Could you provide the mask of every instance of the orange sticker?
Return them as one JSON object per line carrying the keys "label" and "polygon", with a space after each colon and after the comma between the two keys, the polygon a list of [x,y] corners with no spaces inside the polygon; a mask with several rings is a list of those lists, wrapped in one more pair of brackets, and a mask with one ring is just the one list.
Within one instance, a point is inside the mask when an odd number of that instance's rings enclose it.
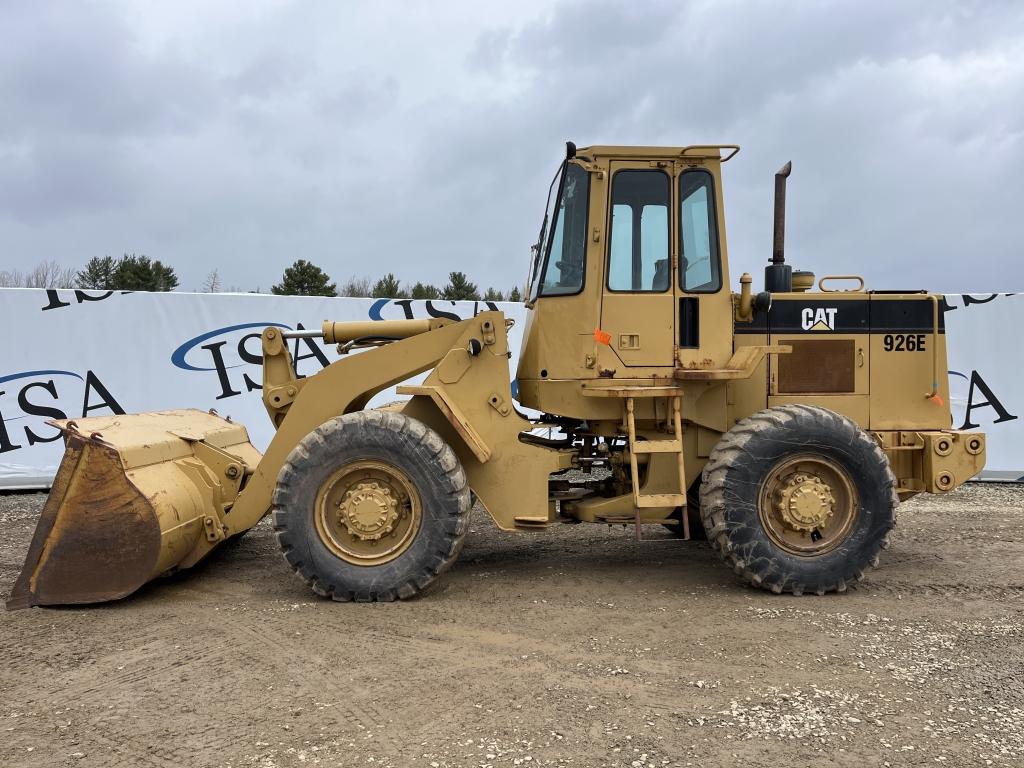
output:
{"label": "orange sticker", "polygon": [[944,401],[942,397],[937,393],[928,399],[935,401],[940,406],[944,405]]}
{"label": "orange sticker", "polygon": [[606,345],[610,345],[611,339],[612,338],[610,333],[603,331],[599,329],[595,329],[594,334],[594,339],[599,343]]}

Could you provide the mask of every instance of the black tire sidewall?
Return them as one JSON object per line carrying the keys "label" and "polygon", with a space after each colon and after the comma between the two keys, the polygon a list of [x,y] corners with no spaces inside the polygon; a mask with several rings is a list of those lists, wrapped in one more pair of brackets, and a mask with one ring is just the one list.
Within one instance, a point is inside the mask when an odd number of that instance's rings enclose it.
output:
{"label": "black tire sidewall", "polygon": [[[815,412],[825,409],[807,409],[794,413],[783,423],[752,433],[743,446],[745,460],[732,462],[726,470],[724,518],[730,549],[746,570],[760,575],[766,586],[778,585],[787,590],[794,586],[808,590],[833,589],[859,577],[878,555],[893,524],[894,504],[890,471],[885,458],[856,424],[838,414],[826,411],[829,419],[815,418]],[[781,462],[800,455],[818,455],[832,460],[845,471],[857,493],[857,516],[847,537],[830,551],[817,556],[802,556],[786,551],[772,541],[760,520],[759,503],[764,481]]]}
{"label": "black tire sidewall", "polygon": [[[287,494],[275,493],[275,524],[282,549],[290,550],[289,559],[300,572],[311,570],[315,588],[344,598],[359,600],[394,599],[388,592],[412,584],[416,592],[425,587],[444,567],[453,547],[453,539],[461,535],[457,521],[465,512],[458,488],[453,487],[440,454],[432,454],[428,446],[432,441],[417,437],[416,433],[429,428],[417,421],[418,430],[395,430],[395,420],[416,421],[401,414],[386,414],[378,421],[363,418],[360,413],[339,417],[317,432],[321,440],[303,440],[302,450],[294,450],[282,471],[282,481],[287,484]],[[421,504],[421,525],[408,549],[392,561],[374,566],[355,565],[340,558],[325,545],[315,527],[316,500],[322,484],[346,464],[368,460],[389,464],[401,470],[419,493]]]}

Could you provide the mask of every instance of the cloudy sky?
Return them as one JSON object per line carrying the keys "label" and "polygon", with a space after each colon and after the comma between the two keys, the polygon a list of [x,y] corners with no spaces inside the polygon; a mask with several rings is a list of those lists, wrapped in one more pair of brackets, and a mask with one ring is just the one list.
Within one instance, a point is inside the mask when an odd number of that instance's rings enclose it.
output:
{"label": "cloudy sky", "polygon": [[197,290],[214,267],[228,287],[267,289],[295,258],[312,259],[338,280],[393,271],[405,280],[443,281],[450,269],[464,270],[479,283],[506,289],[525,280],[529,245],[536,236],[548,183],[565,142],[640,144],[739,143],[744,150],[724,168],[732,279],[745,269],[758,274],[770,254],[772,173],[792,159],[787,246],[791,263],[823,273],[863,273],[872,288],[927,288],[950,292],[1024,290],[1024,2],[895,2],[576,2],[290,2],[286,0],[70,2],[0,0],[0,270],[27,269],[44,259],[78,266],[94,255],[142,252],[176,267],[184,290]]}

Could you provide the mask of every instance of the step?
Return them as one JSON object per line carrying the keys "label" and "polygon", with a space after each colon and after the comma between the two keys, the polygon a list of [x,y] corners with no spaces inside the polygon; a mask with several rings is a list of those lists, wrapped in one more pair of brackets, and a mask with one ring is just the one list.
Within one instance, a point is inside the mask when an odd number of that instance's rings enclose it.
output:
{"label": "step", "polygon": [[526,529],[538,529],[548,527],[551,521],[548,517],[530,516],[519,516],[514,518],[514,523],[517,528]]}
{"label": "step", "polygon": [[636,506],[640,508],[661,507],[670,507],[685,506],[687,502],[685,494],[671,493],[666,494],[643,494],[636,497],[635,500]]}
{"label": "step", "polygon": [[[624,516],[603,516],[597,518],[596,521],[602,523],[612,525],[634,525],[636,522],[635,516],[626,517]],[[674,518],[646,518],[642,517],[640,521],[641,525],[658,525],[673,526],[680,525],[682,522]]]}
{"label": "step", "polygon": [[607,382],[586,382],[582,386],[582,395],[590,397],[637,398],[681,397],[684,391],[682,386],[675,382],[660,385],[652,381],[647,383],[631,385],[618,381]]}
{"label": "step", "polygon": [[681,441],[673,439],[667,440],[649,440],[639,441],[633,444],[632,451],[637,454],[666,453],[682,453],[682,447]]}

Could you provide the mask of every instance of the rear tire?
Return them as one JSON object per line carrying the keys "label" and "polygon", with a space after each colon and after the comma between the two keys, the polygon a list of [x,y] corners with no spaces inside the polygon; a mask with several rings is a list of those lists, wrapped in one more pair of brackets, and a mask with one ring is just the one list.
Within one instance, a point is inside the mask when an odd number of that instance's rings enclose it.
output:
{"label": "rear tire", "polygon": [[879,551],[887,547],[898,500],[888,459],[875,440],[844,416],[823,408],[801,405],[787,405],[763,410],[737,423],[716,445],[704,469],[700,493],[703,527],[725,561],[749,583],[776,593],[791,593],[844,591],[849,584],[861,580],[867,567],[877,566]]}
{"label": "rear tire", "polygon": [[419,421],[399,413],[370,410],[334,418],[314,430],[294,447],[280,473],[273,497],[273,523],[277,540],[290,566],[317,594],[341,601],[388,601],[413,597],[424,590],[456,560],[469,524],[470,493],[464,471],[453,451],[437,433]]}

